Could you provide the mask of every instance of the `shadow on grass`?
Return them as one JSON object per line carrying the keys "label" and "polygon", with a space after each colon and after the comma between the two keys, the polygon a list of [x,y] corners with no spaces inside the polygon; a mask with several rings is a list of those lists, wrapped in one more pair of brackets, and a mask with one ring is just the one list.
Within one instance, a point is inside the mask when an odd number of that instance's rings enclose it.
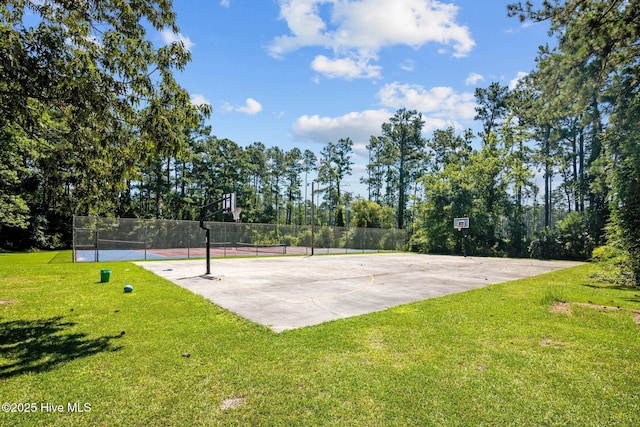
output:
{"label": "shadow on grass", "polygon": [[606,283],[602,283],[604,284],[583,284],[582,286],[594,289],[598,289],[617,290],[637,292],[640,291],[638,288],[630,286],[621,285]]}
{"label": "shadow on grass", "polygon": [[63,321],[62,316],[47,319],[6,321],[0,321],[0,355],[9,362],[0,362],[0,379],[5,379],[25,373],[37,373],[49,370],[60,364],[76,359],[107,351],[117,351],[123,347],[113,345],[112,340],[120,338],[122,335],[107,336],[96,338],[89,338],[85,333],[64,333],[65,330],[75,325],[75,323]]}
{"label": "shadow on grass", "polygon": [[629,302],[640,303],[640,289],[636,287],[630,286],[621,285],[613,284],[583,284],[582,286],[594,289],[618,290],[630,292],[634,292],[633,297],[627,297],[622,299]]}

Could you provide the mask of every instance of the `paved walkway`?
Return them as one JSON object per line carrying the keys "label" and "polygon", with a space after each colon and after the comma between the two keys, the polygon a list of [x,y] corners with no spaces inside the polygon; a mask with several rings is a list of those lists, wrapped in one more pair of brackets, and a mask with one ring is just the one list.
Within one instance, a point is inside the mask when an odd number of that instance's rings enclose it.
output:
{"label": "paved walkway", "polygon": [[211,259],[212,277],[204,277],[206,265],[204,260],[184,260],[136,262],[146,269],[212,301],[216,304],[246,318],[266,326],[277,332],[313,325],[328,321],[380,311],[395,306],[458,292],[574,266],[580,262],[546,261],[527,259],[483,258],[392,253],[386,254],[234,259]]}

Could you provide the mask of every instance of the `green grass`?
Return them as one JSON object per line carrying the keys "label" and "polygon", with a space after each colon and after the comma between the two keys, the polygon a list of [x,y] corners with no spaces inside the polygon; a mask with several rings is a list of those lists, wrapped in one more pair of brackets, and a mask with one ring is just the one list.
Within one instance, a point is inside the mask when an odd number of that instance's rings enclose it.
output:
{"label": "green grass", "polygon": [[[0,412],[1,426],[73,426],[346,425],[385,426],[416,425],[572,425],[581,426],[640,425],[640,326],[633,322],[632,310],[640,310],[640,290],[593,282],[590,278],[599,266],[586,265],[531,278],[402,306],[382,312],[277,334],[217,307],[206,300],[126,262],[75,264],[57,262],[71,257],[66,253],[0,254],[0,395],[3,403],[36,404],[34,413]],[[572,314],[550,312],[551,305],[568,301]],[[100,283],[100,268],[112,270],[110,283]],[[63,413],[47,411],[46,404],[63,405]],[[90,411],[72,413],[67,410],[75,403]],[[134,293],[123,293],[124,284],[133,284]],[[621,310],[600,309],[595,305],[620,306]]]}

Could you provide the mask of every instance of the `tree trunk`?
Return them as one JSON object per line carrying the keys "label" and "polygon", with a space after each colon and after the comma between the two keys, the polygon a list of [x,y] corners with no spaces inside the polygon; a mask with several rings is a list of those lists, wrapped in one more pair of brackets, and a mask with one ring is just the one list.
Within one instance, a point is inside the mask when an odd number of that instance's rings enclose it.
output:
{"label": "tree trunk", "polygon": [[544,221],[544,227],[551,227],[551,186],[552,168],[550,154],[550,126],[546,125],[544,130],[543,141],[543,152],[545,167],[545,173],[544,178],[545,182]]}

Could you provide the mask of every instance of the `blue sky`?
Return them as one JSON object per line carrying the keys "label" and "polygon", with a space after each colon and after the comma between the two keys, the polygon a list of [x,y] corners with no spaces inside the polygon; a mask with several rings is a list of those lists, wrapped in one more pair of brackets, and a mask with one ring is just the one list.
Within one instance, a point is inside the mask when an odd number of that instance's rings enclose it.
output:
{"label": "blue sky", "polygon": [[380,135],[380,125],[389,119],[398,108],[415,109],[423,113],[425,138],[431,136],[433,130],[451,125],[460,130],[479,127],[474,121],[474,89],[494,82],[509,85],[534,68],[538,46],[550,41],[544,24],[521,24],[518,19],[506,17],[506,5],[511,1],[441,0],[173,0],[180,34],[167,32],[156,34],[160,41],[182,40],[191,52],[192,61],[185,70],[176,74],[177,81],[190,92],[194,103],[209,103],[214,108],[210,123],[214,136],[231,139],[243,147],[259,140],[268,147],[311,149],[318,154],[326,142],[348,137],[354,141],[353,174],[346,190],[363,193],[358,183],[367,162],[366,145],[371,135]]}

